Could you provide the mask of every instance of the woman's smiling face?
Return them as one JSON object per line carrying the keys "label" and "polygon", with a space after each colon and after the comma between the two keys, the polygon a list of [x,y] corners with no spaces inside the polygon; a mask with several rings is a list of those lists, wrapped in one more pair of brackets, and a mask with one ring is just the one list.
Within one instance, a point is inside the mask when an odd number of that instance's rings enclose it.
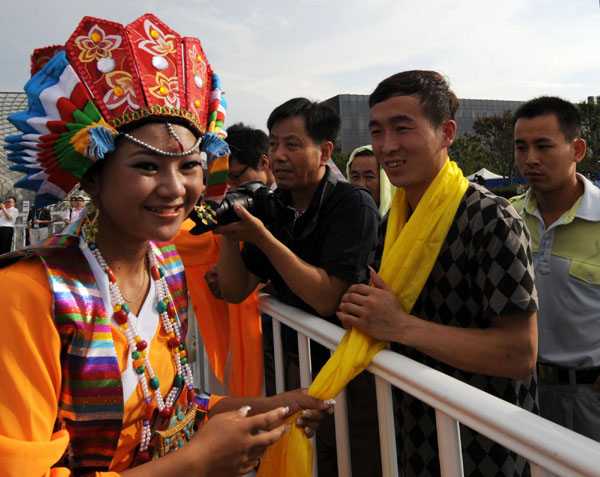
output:
{"label": "woman's smiling face", "polygon": [[[92,177],[88,189],[100,211],[99,226],[105,236],[107,232],[115,240],[129,240],[144,242],[148,240],[165,241],[173,238],[203,192],[203,175],[199,149],[185,156],[176,158],[161,156],[125,138],[121,138],[115,151],[105,161],[99,173]],[[157,122],[144,125],[130,132],[133,137],[164,151],[179,152],[180,148],[177,141],[170,135],[165,123]],[[173,123],[172,127],[179,139],[184,150],[191,148],[197,139],[189,129]]]}

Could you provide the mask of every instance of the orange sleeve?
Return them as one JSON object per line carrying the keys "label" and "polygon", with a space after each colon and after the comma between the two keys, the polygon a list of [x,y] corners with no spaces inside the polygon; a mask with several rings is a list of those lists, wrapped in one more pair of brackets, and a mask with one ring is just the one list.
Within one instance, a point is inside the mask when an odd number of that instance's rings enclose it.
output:
{"label": "orange sleeve", "polygon": [[228,304],[230,336],[231,369],[230,374],[230,387],[229,392],[231,396],[260,396],[262,392],[263,368],[263,349],[261,320],[258,308],[257,292],[255,291],[240,304]]}
{"label": "orange sleeve", "polygon": [[210,291],[203,277],[210,267],[218,262],[220,238],[210,232],[197,236],[191,235],[188,231],[195,224],[189,219],[183,223],[178,235],[173,240],[184,265],[189,294],[196,318],[197,323],[210,364],[217,378],[221,383],[225,383],[225,374],[229,344],[229,322],[227,306],[226,302],[215,298]]}
{"label": "orange sleeve", "polygon": [[220,402],[222,400],[228,397],[228,396],[211,395],[210,397],[209,404],[209,409],[210,409]]}
{"label": "orange sleeve", "polygon": [[[198,236],[190,235],[189,230],[195,225],[189,218],[183,224],[174,242],[183,262],[190,296],[199,329],[209,362],[219,382],[229,385],[229,393],[233,396],[260,396],[262,391],[263,366],[262,357],[262,334],[260,316],[258,311],[256,291],[239,304],[231,304],[214,297],[205,282],[204,275],[211,266],[218,262],[221,237],[210,232]],[[231,362],[229,383],[225,383],[228,354]]]}
{"label": "orange sleeve", "polygon": [[[63,455],[70,439],[66,430],[53,431],[61,386],[60,339],[53,321],[52,312],[53,298],[49,287],[47,275],[41,262],[35,258],[21,261],[0,270],[0,298],[3,327],[0,337],[0,348],[2,352],[2,364],[0,368],[0,381],[2,388],[0,395],[0,475],[7,477],[34,476],[62,477],[71,476],[68,468],[51,468]],[[114,473],[101,473],[105,477],[119,476]]]}
{"label": "orange sleeve", "polygon": [[193,220],[187,219],[182,225],[179,232],[173,240],[176,246],[178,252],[185,266],[194,267],[205,266],[209,267],[218,262],[221,237],[210,232],[199,235],[193,235],[188,232],[194,225]]}

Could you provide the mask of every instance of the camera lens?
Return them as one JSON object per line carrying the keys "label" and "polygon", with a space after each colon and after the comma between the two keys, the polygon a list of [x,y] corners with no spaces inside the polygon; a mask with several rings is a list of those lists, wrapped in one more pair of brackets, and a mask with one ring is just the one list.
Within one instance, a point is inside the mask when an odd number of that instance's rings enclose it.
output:
{"label": "camera lens", "polygon": [[252,212],[254,204],[254,200],[249,196],[245,194],[236,192],[230,192],[225,197],[218,209],[216,210],[215,219],[219,225],[224,225],[240,220],[234,210],[234,205],[238,204],[245,208],[250,212]]}

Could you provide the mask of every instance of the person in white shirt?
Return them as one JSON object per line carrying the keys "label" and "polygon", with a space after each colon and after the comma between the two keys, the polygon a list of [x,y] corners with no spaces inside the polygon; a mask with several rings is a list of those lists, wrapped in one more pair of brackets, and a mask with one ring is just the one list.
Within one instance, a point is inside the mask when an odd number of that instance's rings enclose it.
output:
{"label": "person in white shirt", "polygon": [[18,211],[15,206],[16,202],[16,198],[11,196],[7,198],[5,202],[0,204],[0,254],[11,252],[14,229],[18,215]]}
{"label": "person in white shirt", "polygon": [[68,225],[77,220],[82,216],[84,208],[84,200],[82,196],[77,196],[70,199],[70,208],[63,213],[61,217],[67,226]]}

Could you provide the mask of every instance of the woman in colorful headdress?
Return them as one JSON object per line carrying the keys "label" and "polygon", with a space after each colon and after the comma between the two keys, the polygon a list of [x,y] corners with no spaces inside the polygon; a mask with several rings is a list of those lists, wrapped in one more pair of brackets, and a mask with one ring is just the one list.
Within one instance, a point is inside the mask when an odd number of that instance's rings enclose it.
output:
{"label": "woman in colorful headdress", "polygon": [[281,424],[286,414],[307,407],[317,409],[306,430],[310,434],[329,404],[297,391],[268,398],[218,398],[195,389],[185,347],[187,292],[181,259],[171,241],[186,217],[195,207],[203,191],[200,151],[208,153],[209,173],[204,199],[218,202],[225,190],[228,149],[220,137],[225,109],[218,79],[208,64],[199,40],[181,37],[152,15],[146,15],[127,26],[89,17],[84,18],[65,46],[37,49],[32,58],[32,77],[27,84],[28,109],[8,118],[22,133],[7,138],[8,158],[27,176],[16,184],[36,191],[35,208],[61,200],[79,183],[97,206],[69,228],[66,234],[51,237],[43,245],[0,257],[0,296],[4,330],[0,338],[4,358],[0,371],[0,475],[29,475],[237,475],[253,468],[268,445],[279,439],[285,430]]}
{"label": "woman in colorful headdress", "polygon": [[371,193],[379,209],[381,217],[385,217],[391,206],[392,200],[395,190],[388,177],[379,164],[373,152],[371,145],[366,145],[357,148],[352,152],[346,165],[346,177],[352,183],[367,187]]}

